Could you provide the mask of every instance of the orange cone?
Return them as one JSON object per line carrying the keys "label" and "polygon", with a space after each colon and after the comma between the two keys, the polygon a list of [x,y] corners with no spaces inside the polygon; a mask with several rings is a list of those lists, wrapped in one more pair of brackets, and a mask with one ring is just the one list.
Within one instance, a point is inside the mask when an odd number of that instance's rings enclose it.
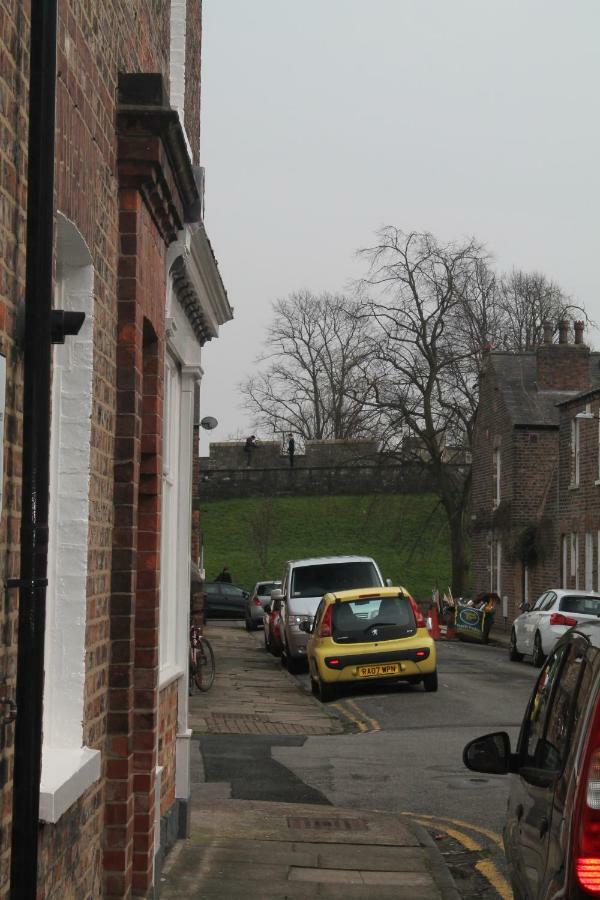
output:
{"label": "orange cone", "polygon": [[427,621],[428,629],[431,637],[435,640],[439,640],[441,636],[438,617],[437,604],[432,604],[429,613]]}

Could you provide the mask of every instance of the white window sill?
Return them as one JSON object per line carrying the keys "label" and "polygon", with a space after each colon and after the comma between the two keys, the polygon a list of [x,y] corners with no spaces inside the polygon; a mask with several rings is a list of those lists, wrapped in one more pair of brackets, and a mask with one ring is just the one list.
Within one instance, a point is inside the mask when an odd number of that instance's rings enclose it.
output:
{"label": "white window sill", "polygon": [[572,483],[568,485],[568,490],[575,490],[579,488],[579,483]]}
{"label": "white window sill", "polygon": [[40,802],[39,819],[45,822],[56,823],[67,809],[93,784],[101,777],[101,751],[83,747],[78,749],[62,748],[44,748],[42,755],[42,772],[40,788]]}
{"label": "white window sill", "polygon": [[174,681],[184,676],[184,670],[181,666],[173,664],[169,664],[161,668],[159,675],[159,690],[162,690]]}
{"label": "white window sill", "polygon": [[600,479],[599,479],[594,482],[595,486],[600,486]]}

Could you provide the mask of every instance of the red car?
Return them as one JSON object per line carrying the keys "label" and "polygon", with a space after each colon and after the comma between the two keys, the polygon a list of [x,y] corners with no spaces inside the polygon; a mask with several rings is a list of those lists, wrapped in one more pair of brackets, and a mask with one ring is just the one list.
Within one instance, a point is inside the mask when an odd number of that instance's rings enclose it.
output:
{"label": "red car", "polygon": [[281,600],[277,600],[266,605],[264,609],[264,615],[263,619],[265,648],[275,656],[281,656],[282,650],[282,643]]}

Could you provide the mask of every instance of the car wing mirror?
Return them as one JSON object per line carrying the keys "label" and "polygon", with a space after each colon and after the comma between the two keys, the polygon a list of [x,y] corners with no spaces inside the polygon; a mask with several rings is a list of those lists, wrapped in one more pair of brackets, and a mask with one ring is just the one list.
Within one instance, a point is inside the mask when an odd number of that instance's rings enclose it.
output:
{"label": "car wing mirror", "polygon": [[281,589],[273,589],[271,592],[271,600],[273,601],[282,600],[283,598],[283,593]]}
{"label": "car wing mirror", "polygon": [[393,581],[391,580],[393,579],[387,578],[385,580],[385,586],[388,587],[392,587],[393,585]]}
{"label": "car wing mirror", "polygon": [[519,608],[522,612],[526,612],[530,611],[531,607],[529,602],[525,601],[526,602],[521,603]]}
{"label": "car wing mirror", "polygon": [[506,774],[512,770],[512,758],[509,735],[505,732],[495,732],[473,740],[466,745],[463,751],[463,764],[472,771],[490,774]]}

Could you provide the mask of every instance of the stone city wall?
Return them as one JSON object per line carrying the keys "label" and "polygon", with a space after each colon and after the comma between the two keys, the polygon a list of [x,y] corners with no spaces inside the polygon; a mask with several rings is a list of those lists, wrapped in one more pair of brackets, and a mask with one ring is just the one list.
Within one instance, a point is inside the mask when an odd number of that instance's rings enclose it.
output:
{"label": "stone city wall", "polygon": [[196,485],[196,499],[206,500],[229,499],[254,496],[277,496],[325,494],[422,493],[433,489],[431,477],[418,463],[401,463],[378,452],[377,442],[370,440],[339,441],[307,441],[303,453],[296,454],[292,469],[287,455],[282,453],[280,442],[261,442],[253,452],[248,465],[243,441],[216,443],[210,444],[209,457],[200,457]]}

